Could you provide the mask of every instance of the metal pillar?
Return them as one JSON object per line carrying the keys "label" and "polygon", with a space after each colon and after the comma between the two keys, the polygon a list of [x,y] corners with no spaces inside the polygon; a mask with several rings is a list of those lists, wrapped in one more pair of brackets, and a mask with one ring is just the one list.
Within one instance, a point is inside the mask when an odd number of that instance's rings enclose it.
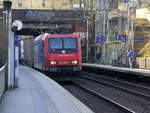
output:
{"label": "metal pillar", "polygon": [[9,21],[8,25],[9,23],[8,32],[9,32],[8,37],[8,85],[11,89],[12,88],[14,87],[15,77],[15,71],[14,62],[15,56],[14,51],[15,53],[14,44],[14,34],[11,30],[11,26],[12,20],[11,13],[10,11],[9,15],[8,19],[9,17]]}
{"label": "metal pillar", "polygon": [[7,72],[6,77],[7,78],[6,81],[7,79],[6,83],[7,89],[9,89],[13,88],[14,84],[15,71],[14,70],[14,35],[12,31],[11,30],[12,17],[11,14],[11,8],[12,2],[10,1],[5,1],[3,2],[4,8],[4,12],[6,16],[5,17],[6,25],[5,23],[6,27],[6,31],[5,29],[6,34],[6,38],[7,42],[6,46],[8,46],[6,51],[7,51],[8,54],[6,55],[7,59],[6,57],[7,61],[7,70],[6,74]]}
{"label": "metal pillar", "polygon": [[89,35],[88,30],[89,32],[89,25],[88,27],[89,22],[88,17],[86,21],[87,23],[87,41],[86,45],[87,43],[86,47],[87,45],[86,56],[86,62],[90,61],[89,60],[89,51],[88,53],[89,49]]}
{"label": "metal pillar", "polygon": [[32,10],[32,0],[29,2],[31,3],[30,6]]}

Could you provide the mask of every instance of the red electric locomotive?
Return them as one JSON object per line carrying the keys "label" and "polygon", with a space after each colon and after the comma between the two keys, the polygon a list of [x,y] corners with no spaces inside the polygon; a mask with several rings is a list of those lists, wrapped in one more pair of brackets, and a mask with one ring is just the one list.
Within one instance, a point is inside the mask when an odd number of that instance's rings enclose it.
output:
{"label": "red electric locomotive", "polygon": [[80,71],[81,69],[81,48],[80,39],[77,34],[47,34],[46,32],[46,34],[38,36],[35,40],[34,43],[34,67],[41,70],[52,72],[72,71]]}

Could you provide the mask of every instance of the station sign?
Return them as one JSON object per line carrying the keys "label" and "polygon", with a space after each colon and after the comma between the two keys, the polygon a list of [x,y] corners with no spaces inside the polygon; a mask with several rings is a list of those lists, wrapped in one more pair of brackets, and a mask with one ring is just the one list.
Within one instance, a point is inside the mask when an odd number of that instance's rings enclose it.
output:
{"label": "station sign", "polygon": [[97,45],[98,43],[102,43],[106,41],[106,37],[104,36],[98,36],[97,35],[96,40]]}
{"label": "station sign", "polygon": [[134,42],[144,42],[146,40],[143,38],[139,38],[141,39],[134,39]]}
{"label": "station sign", "polygon": [[[118,35],[114,38],[117,40],[128,40],[128,36],[124,35]],[[137,42],[144,42],[146,40],[143,38],[139,38],[137,39],[131,39],[132,41]]]}
{"label": "station sign", "polygon": [[21,38],[17,36],[15,38],[15,46],[19,46],[19,42],[21,41]]}
{"label": "station sign", "polygon": [[117,40],[127,40],[128,38],[128,36],[124,35],[118,35],[114,38]]}

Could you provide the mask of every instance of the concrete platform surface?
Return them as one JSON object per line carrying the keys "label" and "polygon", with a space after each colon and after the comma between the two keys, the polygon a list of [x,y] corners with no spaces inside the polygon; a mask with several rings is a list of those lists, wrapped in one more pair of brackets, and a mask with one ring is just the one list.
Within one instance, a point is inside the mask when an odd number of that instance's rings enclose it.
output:
{"label": "concrete platform surface", "polygon": [[136,75],[140,75],[150,77],[150,70],[142,69],[135,68],[131,69],[126,67],[120,67],[107,65],[95,64],[87,63],[83,63],[82,66],[84,67],[99,68],[107,70],[110,70],[119,72],[123,72],[130,73]]}
{"label": "concrete platform surface", "polygon": [[0,102],[0,113],[93,113],[88,107],[83,104],[77,99],[73,96],[66,90],[59,85],[55,82],[39,72],[36,71],[28,67],[22,66],[20,66],[19,69],[19,87],[15,89],[10,91],[6,91],[6,92]]}

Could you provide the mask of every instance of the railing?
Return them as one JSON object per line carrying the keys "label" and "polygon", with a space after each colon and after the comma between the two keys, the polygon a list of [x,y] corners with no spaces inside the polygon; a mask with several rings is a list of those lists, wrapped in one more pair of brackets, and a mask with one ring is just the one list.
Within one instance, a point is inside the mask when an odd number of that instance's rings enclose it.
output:
{"label": "railing", "polygon": [[5,77],[6,65],[5,65],[1,68],[0,69],[0,99],[3,94],[5,89]]}
{"label": "railing", "polygon": [[150,58],[136,58],[136,64],[139,68],[144,69],[150,69]]}

